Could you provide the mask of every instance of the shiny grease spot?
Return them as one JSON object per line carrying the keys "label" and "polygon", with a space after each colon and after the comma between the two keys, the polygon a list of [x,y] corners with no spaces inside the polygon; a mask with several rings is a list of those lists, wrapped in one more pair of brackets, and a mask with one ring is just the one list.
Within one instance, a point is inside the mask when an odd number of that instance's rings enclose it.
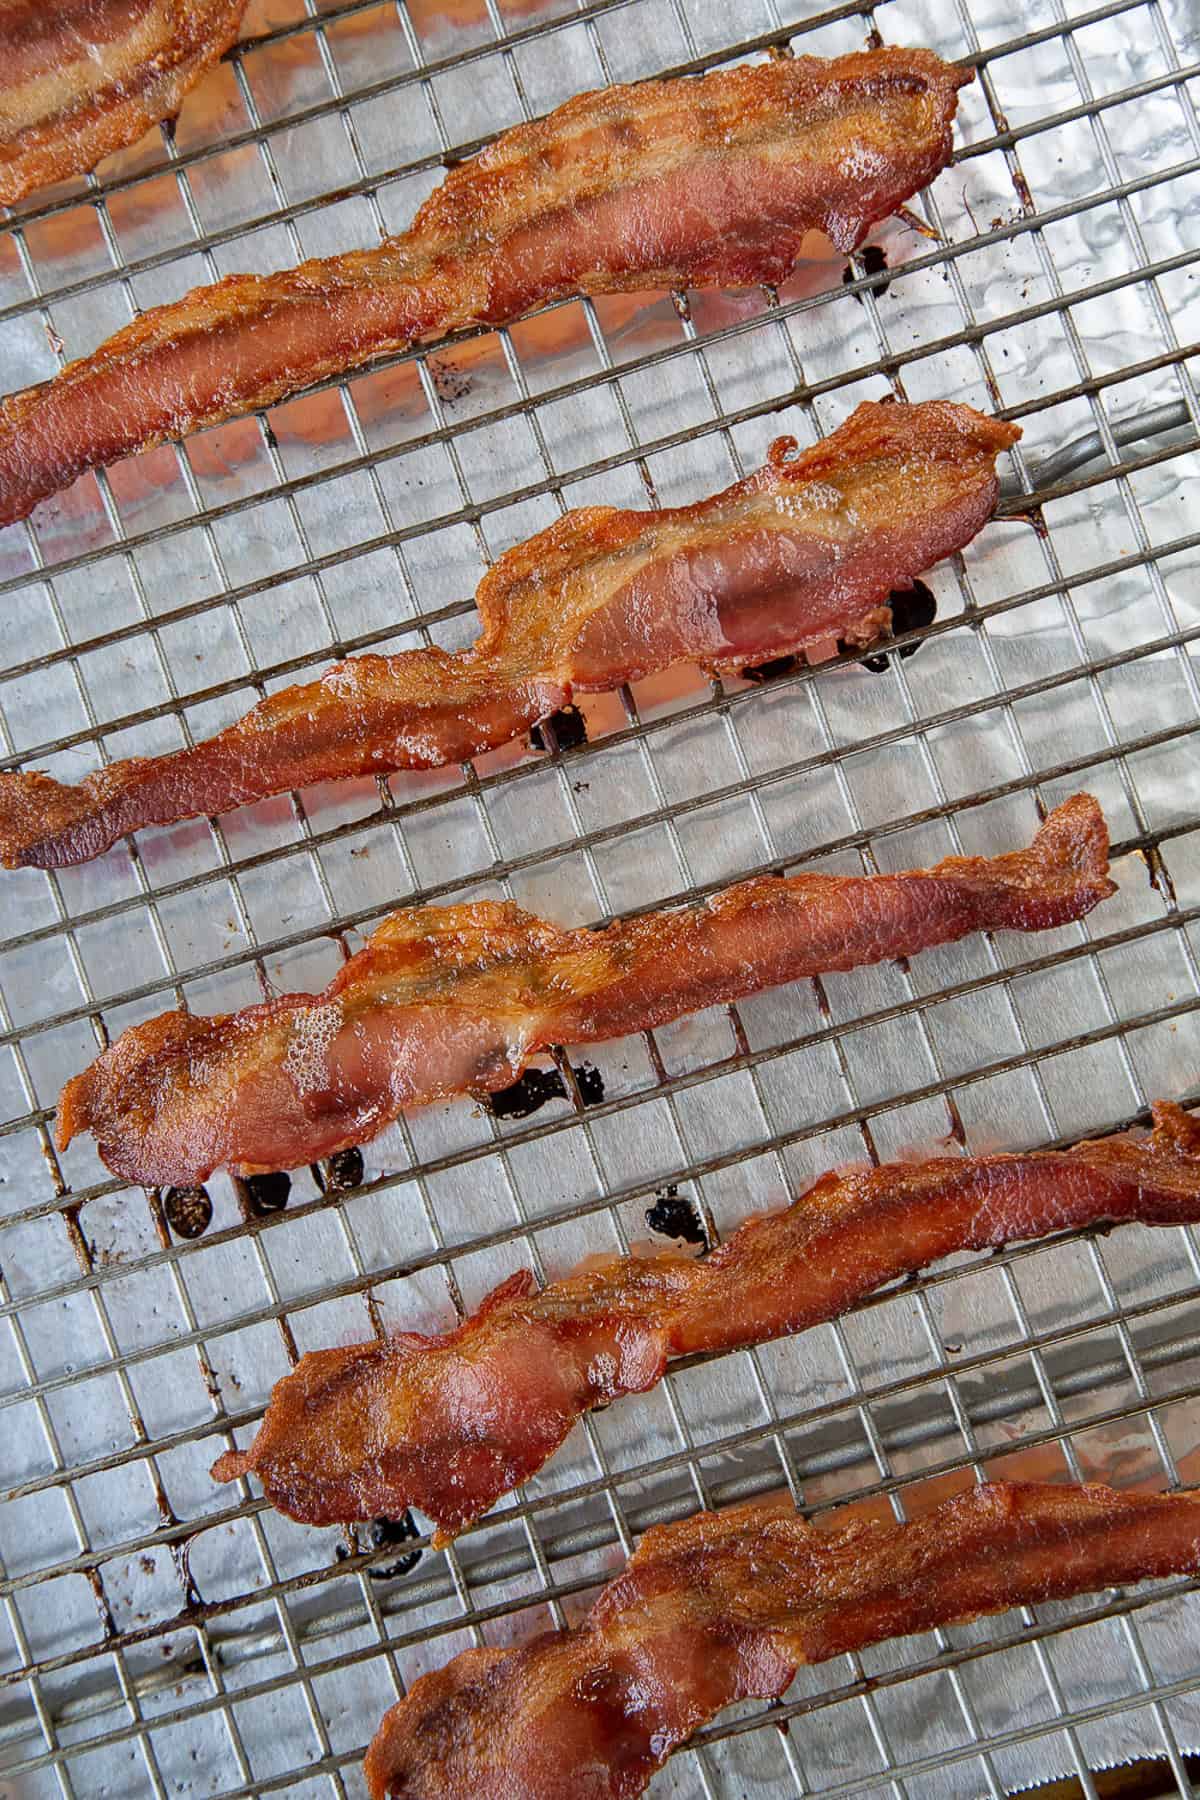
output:
{"label": "shiny grease spot", "polygon": [[674,1183],[656,1192],[654,1204],[645,1211],[646,1224],[655,1232],[691,1244],[709,1248],[708,1235],[696,1204],[689,1196],[681,1194]]}
{"label": "shiny grease spot", "polygon": [[211,1199],[203,1185],[183,1188],[170,1187],[163,1198],[164,1213],[171,1228],[179,1238],[192,1239],[202,1236],[211,1222],[213,1211]]}
{"label": "shiny grease spot", "polygon": [[[410,1510],[406,1509],[398,1520],[381,1517],[372,1521],[367,1532],[369,1547],[374,1550],[382,1550],[419,1537],[420,1533]],[[395,1562],[381,1568],[369,1567],[366,1572],[370,1579],[380,1581],[400,1578],[412,1572],[421,1560],[424,1551],[417,1549],[403,1555]]]}
{"label": "shiny grease spot", "polygon": [[361,1150],[356,1147],[349,1147],[333,1153],[326,1161],[313,1166],[313,1174],[322,1193],[337,1193],[353,1191],[362,1184],[364,1177],[364,1160]]}
{"label": "shiny grease spot", "polygon": [[541,751],[559,752],[575,748],[588,741],[587,724],[583,714],[577,706],[570,704],[560,709],[541,722],[530,727],[529,740],[532,747]]}
{"label": "shiny grease spot", "polygon": [[[888,290],[890,278],[886,273],[888,266],[886,254],[879,245],[867,245],[859,252],[866,276],[880,276],[884,278],[871,282],[869,291],[877,297],[884,295]],[[842,284],[848,286],[858,279],[852,265],[847,262],[842,275]],[[853,297],[860,305],[863,300],[862,290],[855,292]]]}
{"label": "shiny grease spot", "polygon": [[[936,619],[937,603],[934,594],[924,582],[917,578],[910,588],[893,590],[888,599],[892,614],[891,632],[893,636],[929,626]],[[862,667],[873,673],[885,672],[889,666],[888,653],[878,653],[862,659]],[[921,647],[920,642],[902,646],[897,653],[901,659],[906,659],[916,654]]]}
{"label": "shiny grease spot", "polygon": [[263,1174],[255,1174],[240,1180],[238,1186],[246,1211],[252,1216],[265,1216],[281,1211],[286,1207],[291,1189],[291,1176],[284,1172],[271,1172]]}
{"label": "shiny grease spot", "polygon": [[795,655],[784,655],[756,665],[744,667],[741,671],[742,679],[753,683],[762,684],[794,672],[800,666],[800,658]]}

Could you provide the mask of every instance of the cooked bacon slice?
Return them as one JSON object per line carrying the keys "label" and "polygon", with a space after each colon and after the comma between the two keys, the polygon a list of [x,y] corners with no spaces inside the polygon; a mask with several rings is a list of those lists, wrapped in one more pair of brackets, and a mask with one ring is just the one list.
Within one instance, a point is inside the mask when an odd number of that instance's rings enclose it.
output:
{"label": "cooked bacon slice", "polygon": [[515,127],[477,158],[454,170],[420,209],[410,230],[370,250],[348,253],[268,276],[236,275],[143,315],[48,383],[14,395],[0,405],[0,524],[11,522],[88,469],[255,408],[265,407],[311,382],[360,367],[374,356],[470,326],[503,323],[558,297],[666,286],[738,286],[780,282],[791,269],[806,231],[822,228],[840,251],[853,249],[868,228],[932,179],[949,161],[957,91],[972,74],[923,50],[882,49],[826,61],[804,57],[579,95],[542,120]]}
{"label": "cooked bacon slice", "polygon": [[313,1525],[400,1514],[413,1504],[437,1522],[440,1542],[463,1528],[543,1464],[585,1412],[658,1384],[672,1355],[752,1346],[837,1317],[877,1287],[945,1256],[1092,1224],[1131,1221],[1162,1225],[1200,1222],[1200,1124],[1172,1103],[1159,1103],[1151,1135],[1110,1137],[1061,1151],[938,1160],[829,1174],[783,1211],[750,1220],[702,1262],[687,1257],[628,1258],[536,1291],[524,1270],[499,1287],[461,1327],[443,1336],[399,1335],[377,1342],[309,1353],[278,1385],[250,1450],[222,1455],[212,1470],[218,1481],[255,1472],[276,1509]]}
{"label": "cooked bacon slice", "polygon": [[371,1800],[554,1800],[568,1794],[591,1800],[627,1800],[641,1793],[668,1756],[721,1710],[739,1700],[778,1698],[800,1668],[892,1638],[1103,1588],[1200,1571],[1200,1493],[1140,1494],[1100,1486],[998,1482],[967,1489],[907,1524],[857,1519],[832,1529],[812,1526],[789,1508],[759,1503],[649,1529],[624,1571],[604,1588],[581,1625],[540,1635],[521,1648],[472,1648],[416,1681],[407,1697],[387,1712],[366,1756],[365,1773]]}
{"label": "cooked bacon slice", "polygon": [[87,860],[136,827],[207,814],[321,780],[456,762],[507,741],[581,691],[603,691],[685,660],[731,669],[843,640],[870,643],[889,622],[888,594],[971,539],[990,515],[998,489],[994,458],[1018,438],[1018,430],[961,405],[932,401],[921,405],[865,403],[829,439],[797,456],[794,439],[777,439],[764,469],[696,506],[653,512],[592,508],[576,511],[500,559],[477,592],[483,632],[474,646],[454,656],[435,648],[347,659],[316,681],[275,694],[214,739],[171,755],[120,762],[69,788],[40,773],[0,775],[0,859],[8,866],[60,866]]}
{"label": "cooked bacon slice", "polygon": [[92,169],[105,156],[137,141],[153,124],[174,115],[192,84],[234,43],[247,0],[2,0],[0,22],[0,204],[12,206],[40,187]]}
{"label": "cooked bacon slice", "polygon": [[205,1018],[176,1011],[130,1028],[62,1093],[58,1117],[59,1145],[87,1128],[114,1172],[147,1185],[195,1183],[220,1165],[244,1172],[297,1167],[370,1138],[407,1106],[505,1087],[538,1050],[644,1031],[695,1010],[798,978],[902,956],[985,929],[1040,930],[1080,918],[1110,893],[1107,828],[1095,799],[1079,794],[1053,811],[1027,849],[992,858],[947,858],[931,870],[857,877],[807,873],[784,879],[761,876],[726,889],[701,906],[618,921],[602,931],[562,930],[505,902],[402,910],[389,917],[320,995],[287,995],[236,1013]]}

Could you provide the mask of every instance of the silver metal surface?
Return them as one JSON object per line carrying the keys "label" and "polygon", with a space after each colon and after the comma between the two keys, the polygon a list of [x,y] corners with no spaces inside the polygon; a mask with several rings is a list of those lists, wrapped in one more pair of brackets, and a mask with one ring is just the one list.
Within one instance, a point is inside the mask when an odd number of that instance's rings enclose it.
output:
{"label": "silver metal surface", "polygon": [[[569,505],[690,502],[756,464],[779,431],[812,441],[868,396],[962,397],[1024,427],[999,519],[930,580],[939,611],[876,668],[855,660],[720,686],[686,670],[586,704],[586,745],[500,751],[467,768],[314,790],[125,843],[89,868],[0,880],[0,1795],[361,1794],[360,1751],[402,1684],[471,1642],[512,1640],[577,1614],[649,1522],[785,1486],[812,1513],[858,1498],[910,1510],[974,1473],[1200,1482],[1200,1241],[1188,1231],[1087,1234],[941,1266],[830,1327],[751,1353],[679,1363],[657,1393],[590,1419],[540,1477],[449,1549],[299,1528],[206,1475],[215,1454],[251,1434],[271,1384],[303,1350],[389,1328],[444,1326],[517,1266],[554,1276],[591,1255],[658,1242],[645,1214],[669,1187],[693,1202],[711,1241],[837,1162],[916,1149],[1037,1145],[1124,1126],[1160,1094],[1200,1101],[1199,410],[1194,378],[1200,329],[1200,25],[1193,0],[788,4],[786,0],[256,0],[239,47],[187,100],[177,126],[0,221],[0,386],[41,379],[145,306],[236,268],[282,267],[402,227],[449,160],[584,87],[770,51],[841,52],[877,33],[971,62],[954,164],[914,206],[936,238],[895,220],[875,234],[889,269],[812,255],[779,294],[654,295],[558,306],[503,333],[474,333],[85,480],[0,537],[2,760],[77,778],[102,761],[207,736],[270,689],[363,646],[468,642],[481,569]],[[1047,937],[983,940],[760,997],[594,1053],[604,1097],[589,1105],[564,1058],[564,1098],[502,1123],[464,1103],[415,1114],[364,1149],[364,1181],[350,1192],[297,1174],[285,1210],[261,1211],[254,1188],[215,1178],[212,1225],[195,1240],[172,1234],[161,1197],[121,1187],[83,1140],[59,1156],[50,1135],[59,1086],[125,1025],[179,1003],[210,1012],[323,981],[394,904],[497,893],[573,923],[663,905],[764,867],[896,868],[1023,841],[1042,807],[1086,785],[1106,806],[1121,892],[1082,925]],[[1037,1780],[1154,1754],[1186,1795],[1185,1751],[1200,1747],[1200,1602],[1179,1582],[988,1621],[806,1672],[781,1706],[737,1709],[669,1764],[656,1794],[998,1795]]]}

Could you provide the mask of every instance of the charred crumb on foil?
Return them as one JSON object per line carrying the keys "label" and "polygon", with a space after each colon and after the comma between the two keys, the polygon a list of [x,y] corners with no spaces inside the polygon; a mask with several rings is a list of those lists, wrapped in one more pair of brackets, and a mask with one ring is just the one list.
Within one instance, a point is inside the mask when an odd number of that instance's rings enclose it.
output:
{"label": "charred crumb on foil", "polygon": [[426,359],[426,365],[438,397],[445,404],[452,404],[469,396],[473,388],[473,382],[469,373],[450,362],[434,356]]}

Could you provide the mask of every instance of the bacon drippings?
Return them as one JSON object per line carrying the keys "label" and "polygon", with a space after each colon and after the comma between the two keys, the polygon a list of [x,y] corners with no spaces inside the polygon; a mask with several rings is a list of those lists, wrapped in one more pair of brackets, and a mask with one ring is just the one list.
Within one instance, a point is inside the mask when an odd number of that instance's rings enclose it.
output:
{"label": "bacon drippings", "polygon": [[510,129],[484,154],[454,170],[423,205],[409,230],[378,245],[266,276],[236,275],[143,315],[48,383],[13,395],[0,406],[0,525],[19,518],[85,470],[283,398],[305,384],[361,366],[373,357],[474,325],[503,323],[553,299],[580,293],[778,283],[790,272],[806,231],[822,228],[840,251],[853,249],[867,230],[935,176],[949,161],[957,91],[973,75],[922,50],[883,49],[826,61],[804,57],[579,95],[544,119]]}
{"label": "bacon drippings", "polygon": [[220,1482],[254,1471],[275,1508],[311,1525],[402,1514],[412,1504],[434,1519],[444,1542],[541,1467],[585,1412],[656,1385],[673,1355],[749,1347],[836,1318],[877,1287],[948,1255],[1100,1223],[1200,1223],[1200,1125],[1174,1104],[1160,1102],[1150,1136],[1116,1136],[1061,1151],[938,1160],[829,1174],[783,1211],[750,1220],[708,1258],[629,1258],[536,1291],[524,1270],[497,1289],[467,1322],[445,1336],[397,1335],[384,1341],[309,1353],[276,1385],[263,1423],[247,1452],[224,1454],[212,1470]]}
{"label": "bacon drippings", "polygon": [[649,513],[595,507],[577,511],[501,558],[477,592],[482,634],[474,646],[454,656],[435,648],[343,660],[317,681],[274,694],[216,738],[173,755],[119,762],[69,788],[38,772],[0,776],[0,858],[8,867],[72,865],[100,853],[124,832],[230,807],[313,782],[459,761],[496,746],[563,706],[575,692],[606,690],[688,659],[716,668],[739,668],[838,639],[867,644],[889,623],[888,594],[969,541],[991,514],[997,491],[995,457],[1018,438],[1019,430],[958,404],[931,402],[919,405],[865,403],[824,442],[797,455],[793,438],[777,439],[764,469],[698,505]]}
{"label": "bacon drippings", "polygon": [[0,204],[13,206],[37,188],[92,170],[103,157],[137,141],[153,124],[174,115],[192,84],[234,43],[247,0],[5,0],[0,18]]}
{"label": "bacon drippings", "polygon": [[886,1640],[1117,1585],[1200,1571],[1200,1493],[1137,1494],[1095,1485],[994,1483],[967,1489],[908,1524],[857,1520],[832,1529],[812,1526],[789,1509],[759,1503],[648,1530],[624,1571],[601,1592],[582,1625],[541,1635],[519,1649],[470,1649],[414,1683],[409,1695],[386,1714],[366,1756],[365,1775],[372,1800],[556,1800],[630,1800],[700,1727],[737,1700],[781,1697],[800,1668]]}
{"label": "bacon drippings", "polygon": [[387,919],[320,995],[290,994],[233,1014],[204,1018],[176,1011],[131,1028],[63,1091],[57,1116],[60,1148],[82,1129],[93,1131],[103,1160],[118,1174],[147,1185],[192,1185],[221,1165],[243,1173],[297,1167],[370,1139],[404,1107],[509,1085],[538,1050],[645,1031],[689,1012],[791,980],[902,956],[985,929],[1040,930],[1080,918],[1110,893],[1107,828],[1095,799],[1079,794],[1053,811],[1027,849],[992,858],[948,858],[932,869],[857,878],[805,873],[786,879],[759,877],[728,888],[701,906],[618,921],[602,931],[564,930],[504,902],[400,910]]}

